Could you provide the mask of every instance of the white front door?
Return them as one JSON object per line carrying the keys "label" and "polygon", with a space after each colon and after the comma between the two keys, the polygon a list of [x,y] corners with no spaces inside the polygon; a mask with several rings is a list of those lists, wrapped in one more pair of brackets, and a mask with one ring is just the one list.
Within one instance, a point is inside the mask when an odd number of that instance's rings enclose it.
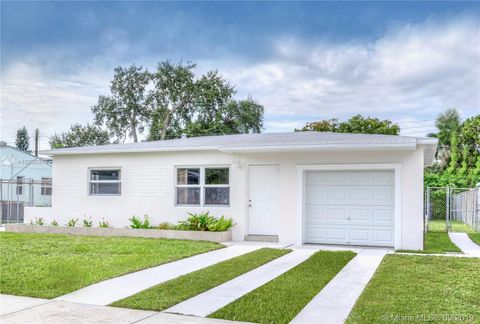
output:
{"label": "white front door", "polygon": [[274,165],[264,165],[260,166],[249,166],[248,173],[248,234],[267,235],[277,235],[277,221],[278,217],[277,212],[277,188],[278,166]]}
{"label": "white front door", "polygon": [[373,171],[306,171],[305,176],[305,218],[304,239],[306,243],[323,243],[380,246],[394,246],[395,183],[394,178],[394,171],[385,170]]}

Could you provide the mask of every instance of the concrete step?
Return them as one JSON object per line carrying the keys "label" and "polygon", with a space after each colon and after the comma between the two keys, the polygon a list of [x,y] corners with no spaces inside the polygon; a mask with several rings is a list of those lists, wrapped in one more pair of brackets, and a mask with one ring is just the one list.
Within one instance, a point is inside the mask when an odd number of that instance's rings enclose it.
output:
{"label": "concrete step", "polygon": [[246,235],[245,237],[245,241],[267,242],[279,242],[278,235]]}

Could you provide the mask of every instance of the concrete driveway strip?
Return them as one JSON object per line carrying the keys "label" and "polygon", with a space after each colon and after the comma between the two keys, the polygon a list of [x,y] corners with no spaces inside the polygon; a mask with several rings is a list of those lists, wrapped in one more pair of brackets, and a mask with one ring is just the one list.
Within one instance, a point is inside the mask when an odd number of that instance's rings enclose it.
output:
{"label": "concrete driveway strip", "polygon": [[459,247],[461,251],[465,254],[469,256],[480,257],[480,246],[479,246],[470,239],[466,233],[455,233],[449,232],[449,236],[452,242]]}
{"label": "concrete driveway strip", "polygon": [[186,258],[181,260],[168,263],[151,268],[139,271],[97,283],[68,294],[59,297],[54,300],[56,300],[95,305],[108,305],[118,300],[128,297],[148,288],[177,277],[209,266],[217,263],[255,250],[260,248],[260,246],[232,246]]}
{"label": "concrete driveway strip", "polygon": [[0,316],[1,316],[27,309],[40,305],[50,302],[51,301],[47,299],[16,296],[0,294]]}
{"label": "concrete driveway strip", "polygon": [[165,310],[165,312],[172,313],[205,317],[228,304],[268,282],[294,267],[309,258],[316,250],[311,250],[303,249],[301,250],[295,250],[285,255],[221,285],[196,296]]}
{"label": "concrete driveway strip", "polygon": [[339,323],[344,323],[352,309],[356,301],[373,275],[387,251],[378,249],[364,249],[359,252],[311,301],[304,308],[293,320],[291,323],[325,323],[332,324]]}
{"label": "concrete driveway strip", "polygon": [[4,295],[0,295],[0,302],[5,314],[0,317],[0,323],[5,324],[33,323],[38,324],[102,323],[129,324],[137,323],[146,324],[162,323],[175,324],[227,324],[232,322],[228,321],[162,313],[148,311],[128,309],[103,306],[81,304],[62,301],[56,301],[27,297]]}

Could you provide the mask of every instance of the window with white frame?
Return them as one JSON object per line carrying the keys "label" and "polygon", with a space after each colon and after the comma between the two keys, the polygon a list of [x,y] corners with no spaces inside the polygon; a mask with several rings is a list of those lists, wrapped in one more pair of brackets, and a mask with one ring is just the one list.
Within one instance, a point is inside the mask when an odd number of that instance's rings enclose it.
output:
{"label": "window with white frame", "polygon": [[121,195],[121,173],[120,169],[89,169],[89,195]]}
{"label": "window with white frame", "polygon": [[183,206],[228,206],[230,198],[229,167],[180,167],[176,169],[176,205]]}

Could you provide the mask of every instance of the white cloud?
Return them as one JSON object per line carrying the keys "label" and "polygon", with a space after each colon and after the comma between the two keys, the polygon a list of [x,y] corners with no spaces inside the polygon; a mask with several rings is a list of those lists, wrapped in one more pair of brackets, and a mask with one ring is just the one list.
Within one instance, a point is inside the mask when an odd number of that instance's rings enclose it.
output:
{"label": "white cloud", "polygon": [[[345,118],[358,113],[401,121],[433,119],[446,108],[457,107],[464,117],[480,113],[480,34],[478,20],[462,16],[448,20],[428,20],[422,23],[404,25],[388,31],[380,38],[373,41],[353,40],[347,43],[335,44],[298,39],[287,35],[277,38],[273,44],[274,52],[270,59],[254,62],[247,62],[240,57],[225,56],[207,61],[197,61],[200,70],[217,69],[237,87],[239,97],[252,96],[266,107],[266,131],[287,131],[303,125],[306,121],[321,118]],[[37,127],[44,133],[50,134],[66,130],[71,123],[78,122],[85,123],[91,121],[90,107],[96,103],[98,95],[107,93],[114,65],[129,63],[135,48],[121,30],[108,30],[103,34],[106,44],[95,57],[86,60],[85,64],[62,70],[57,68],[75,58],[73,49],[56,49],[46,65],[45,58],[35,60],[35,53],[4,68],[2,75],[1,96],[2,115],[1,137],[12,143],[17,128],[25,125],[32,130]],[[155,68],[152,63],[169,57],[165,52],[147,56],[140,52],[135,63]],[[404,125],[412,132],[418,130],[417,135],[431,131],[431,122],[424,128],[411,128],[422,124],[408,123]]]}
{"label": "white cloud", "polygon": [[480,37],[478,20],[462,17],[451,21],[427,21],[421,24],[404,26],[388,32],[383,37],[372,42],[341,44],[310,43],[287,37],[279,39],[276,44],[278,55],[270,61],[251,66],[238,66],[232,69],[226,68],[229,77],[239,88],[241,95],[252,94],[266,107],[266,112],[271,116],[320,116],[324,118],[345,117],[358,113],[375,115],[399,120],[407,116],[411,119],[432,119],[441,111],[450,107],[457,107],[465,116],[480,113]]}

